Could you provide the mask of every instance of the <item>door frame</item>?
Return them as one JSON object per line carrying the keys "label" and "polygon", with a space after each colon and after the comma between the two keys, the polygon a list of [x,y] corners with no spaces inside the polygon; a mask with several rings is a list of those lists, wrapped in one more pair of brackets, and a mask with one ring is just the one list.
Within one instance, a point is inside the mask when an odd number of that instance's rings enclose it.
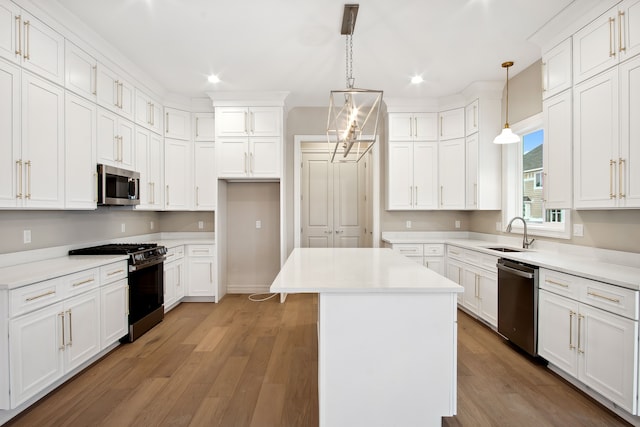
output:
{"label": "door frame", "polygon": [[[293,190],[294,202],[294,247],[299,249],[300,245],[301,235],[300,231],[301,225],[301,206],[300,202],[301,190],[301,170],[299,166],[302,160],[302,155],[301,144],[304,142],[327,142],[327,135],[294,135],[294,186]],[[376,137],[376,141],[371,149],[371,161],[372,165],[371,176],[372,181],[371,190],[371,202],[372,210],[371,214],[372,222],[372,247],[376,248],[380,247],[380,219],[379,198],[380,192],[379,143],[379,137]],[[326,154],[329,155],[329,149]]]}

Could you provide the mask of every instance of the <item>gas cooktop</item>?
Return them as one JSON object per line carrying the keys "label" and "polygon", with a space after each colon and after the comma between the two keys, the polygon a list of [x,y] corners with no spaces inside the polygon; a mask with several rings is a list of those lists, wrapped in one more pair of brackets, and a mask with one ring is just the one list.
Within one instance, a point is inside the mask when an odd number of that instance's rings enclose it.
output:
{"label": "gas cooktop", "polygon": [[116,244],[108,244],[78,249],[69,251],[69,255],[101,255],[124,254],[128,254],[153,249],[158,247],[157,243],[146,243],[142,244],[130,243],[120,243]]}

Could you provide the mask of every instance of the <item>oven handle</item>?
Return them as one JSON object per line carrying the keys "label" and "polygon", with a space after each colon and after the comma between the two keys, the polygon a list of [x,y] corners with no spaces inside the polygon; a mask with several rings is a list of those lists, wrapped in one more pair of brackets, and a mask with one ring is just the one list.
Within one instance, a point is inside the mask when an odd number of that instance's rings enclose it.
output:
{"label": "oven handle", "polygon": [[129,272],[133,272],[141,270],[150,267],[163,263],[166,259],[166,255],[162,257],[157,259],[140,265],[130,265],[129,268]]}
{"label": "oven handle", "polygon": [[501,264],[496,264],[497,268],[499,269],[524,278],[530,279],[534,278],[534,274],[532,273],[526,272],[509,267],[505,266]]}

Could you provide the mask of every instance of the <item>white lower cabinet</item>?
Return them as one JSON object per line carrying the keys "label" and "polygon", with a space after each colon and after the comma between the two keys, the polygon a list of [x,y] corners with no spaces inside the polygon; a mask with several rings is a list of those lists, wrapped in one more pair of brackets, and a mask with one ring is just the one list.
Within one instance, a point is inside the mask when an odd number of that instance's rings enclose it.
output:
{"label": "white lower cabinet", "polygon": [[187,295],[191,297],[217,297],[217,291],[215,265],[215,245],[187,245],[188,263],[188,282]]}
{"label": "white lower cabinet", "polygon": [[167,249],[167,260],[164,265],[164,309],[166,313],[173,308],[181,301],[185,294],[185,281],[184,258],[185,253],[183,245]]}
{"label": "white lower cabinet", "polygon": [[464,287],[464,293],[458,296],[458,304],[466,311],[488,323],[493,327],[497,329],[498,302],[497,271],[496,267],[497,257],[478,252],[451,246],[447,247],[447,277]]}
{"label": "white lower cabinet", "polygon": [[[638,375],[638,335],[637,304],[638,292],[614,286],[579,278],[578,283],[564,282],[563,278],[546,278],[547,271],[541,268],[539,298],[538,349],[539,355],[561,370],[565,372],[620,407],[634,415],[638,415],[638,404],[636,396],[638,386],[635,380]],[[609,311],[618,311],[616,305],[631,305],[637,319],[631,319]],[[562,288],[556,291],[567,295],[567,290],[579,285],[581,292],[575,292],[579,300],[557,294],[554,286],[558,282]],[[597,306],[591,305],[592,300]]]}
{"label": "white lower cabinet", "polygon": [[419,243],[417,244],[392,244],[387,246],[417,263],[426,267],[434,271],[439,274],[444,275],[444,245],[437,243],[426,243],[428,244]]}
{"label": "white lower cabinet", "polygon": [[127,313],[128,309],[127,286],[127,261],[123,260],[92,269],[80,271],[6,291],[0,296],[0,300],[8,300],[8,347],[9,371],[0,373],[0,377],[7,378],[10,399],[9,406],[2,409],[13,409],[42,392],[57,381],[71,376],[79,368],[95,359],[101,350],[114,343],[127,333]]}

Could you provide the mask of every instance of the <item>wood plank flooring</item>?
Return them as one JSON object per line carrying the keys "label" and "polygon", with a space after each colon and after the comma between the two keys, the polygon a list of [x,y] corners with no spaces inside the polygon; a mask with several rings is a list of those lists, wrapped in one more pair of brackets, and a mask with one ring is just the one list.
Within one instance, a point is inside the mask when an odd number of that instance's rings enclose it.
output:
{"label": "wood plank flooring", "polygon": [[[289,295],[285,304],[280,304],[276,298],[260,303],[248,301],[245,295],[228,295],[218,304],[184,303],[168,313],[163,322],[134,343],[121,346],[10,422],[10,426],[134,426],[313,427],[318,425],[317,375],[317,297],[313,295]],[[494,333],[465,314],[459,314],[458,383],[458,416],[444,419],[443,426],[623,426],[628,425],[546,369],[519,354]]]}

